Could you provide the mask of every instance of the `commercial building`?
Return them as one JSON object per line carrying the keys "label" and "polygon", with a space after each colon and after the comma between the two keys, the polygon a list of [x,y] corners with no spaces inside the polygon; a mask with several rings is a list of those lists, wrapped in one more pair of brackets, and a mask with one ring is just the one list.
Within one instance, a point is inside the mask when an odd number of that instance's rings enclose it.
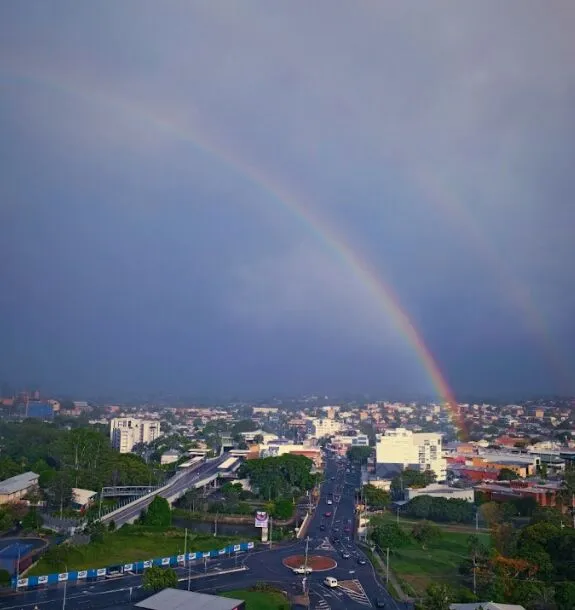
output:
{"label": "commercial building", "polygon": [[29,492],[35,489],[38,484],[39,475],[31,471],[0,481],[0,504],[5,504],[18,501],[24,497]]}
{"label": "commercial building", "polygon": [[245,602],[241,600],[177,589],[169,588],[161,591],[136,604],[135,607],[147,610],[245,610]]}
{"label": "commercial building", "polygon": [[438,481],[446,480],[446,462],[442,454],[442,438],[440,434],[434,433],[415,433],[404,428],[387,429],[383,435],[377,437],[376,450],[376,459],[377,469],[388,471],[390,475],[397,473],[406,468],[423,471],[430,470],[435,473]]}
{"label": "commercial building", "polygon": [[272,433],[268,433],[260,429],[253,431],[241,432],[240,435],[246,443],[255,442],[256,438],[261,437],[263,444],[268,443],[277,440],[278,436]]}
{"label": "commercial building", "polygon": [[473,488],[462,489],[440,484],[432,484],[422,488],[408,488],[405,493],[406,499],[408,501],[420,496],[429,496],[435,498],[458,499],[473,502],[475,498],[475,493]]}
{"label": "commercial building", "polygon": [[130,418],[115,418],[110,421],[110,438],[112,446],[121,453],[130,453],[135,445],[139,443],[148,443],[153,441],[162,435],[159,421]]}

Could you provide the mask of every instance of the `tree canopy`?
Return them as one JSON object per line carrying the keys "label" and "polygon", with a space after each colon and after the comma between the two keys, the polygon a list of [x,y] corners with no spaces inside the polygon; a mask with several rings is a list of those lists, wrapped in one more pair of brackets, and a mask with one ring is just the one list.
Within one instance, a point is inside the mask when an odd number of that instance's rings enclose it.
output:
{"label": "tree canopy", "polygon": [[353,461],[361,464],[366,463],[368,459],[371,455],[373,449],[371,447],[359,446],[353,446],[348,449],[347,454],[348,458]]}
{"label": "tree canopy", "polygon": [[143,525],[167,527],[171,525],[171,521],[172,515],[170,506],[167,500],[158,495],[157,494],[148,506],[147,510],[143,512],[141,519]]}
{"label": "tree canopy", "polygon": [[178,584],[178,579],[177,574],[173,568],[164,568],[157,566],[153,566],[153,567],[146,569],[143,576],[143,588],[149,591],[159,591],[168,588],[177,588]]}
{"label": "tree canopy", "polygon": [[248,460],[243,463],[238,472],[240,478],[249,478],[251,484],[261,498],[270,499],[275,499],[279,497],[290,497],[294,494],[304,492],[313,488],[318,481],[318,477],[310,473],[313,465],[312,460],[304,456],[287,454],[279,457],[272,457],[256,460]]}

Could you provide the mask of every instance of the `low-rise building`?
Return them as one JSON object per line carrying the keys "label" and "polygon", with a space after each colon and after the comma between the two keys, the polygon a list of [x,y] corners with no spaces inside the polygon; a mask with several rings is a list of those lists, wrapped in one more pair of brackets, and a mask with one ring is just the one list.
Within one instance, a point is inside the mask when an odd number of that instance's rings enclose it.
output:
{"label": "low-rise building", "polygon": [[71,504],[73,508],[80,511],[84,511],[90,507],[94,502],[98,494],[98,492],[91,490],[79,488],[72,488],[72,500]]}
{"label": "low-rise building", "polygon": [[160,465],[166,465],[177,462],[180,458],[180,454],[178,451],[171,449],[173,450],[168,450],[161,455],[160,460]]}
{"label": "low-rise building", "polygon": [[431,484],[423,488],[408,488],[405,493],[406,499],[408,501],[420,496],[430,496],[435,498],[458,499],[464,500],[469,502],[473,502],[475,498],[475,493],[473,488],[461,489],[439,484]]}
{"label": "low-rise building", "polygon": [[18,501],[24,497],[27,493],[32,491],[37,488],[38,485],[39,475],[30,471],[28,472],[14,476],[0,482],[0,504],[5,504]]}

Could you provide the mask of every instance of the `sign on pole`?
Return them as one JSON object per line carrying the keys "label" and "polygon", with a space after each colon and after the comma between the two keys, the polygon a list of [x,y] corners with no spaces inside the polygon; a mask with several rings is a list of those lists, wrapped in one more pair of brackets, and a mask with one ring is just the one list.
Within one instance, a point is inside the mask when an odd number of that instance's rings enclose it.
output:
{"label": "sign on pole", "polygon": [[258,528],[268,528],[268,520],[269,522],[268,514],[267,512],[259,511],[257,511],[255,517],[255,527]]}

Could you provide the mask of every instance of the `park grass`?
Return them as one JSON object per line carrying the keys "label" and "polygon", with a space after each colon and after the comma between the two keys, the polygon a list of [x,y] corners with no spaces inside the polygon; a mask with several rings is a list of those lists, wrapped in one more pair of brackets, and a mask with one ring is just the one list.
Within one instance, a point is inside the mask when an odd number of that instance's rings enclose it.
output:
{"label": "park grass", "polygon": [[[79,546],[61,545],[55,551],[47,552],[26,575],[43,575],[63,571],[64,564],[71,571],[105,567],[169,556],[184,553],[185,535],[183,530],[174,528],[157,530],[132,526],[113,532],[104,533],[102,541]],[[188,552],[220,549],[228,545],[246,541],[249,539],[226,536],[217,537],[207,534],[195,534],[188,532],[187,547]]]}
{"label": "park grass", "polygon": [[242,600],[246,602],[246,610],[289,610],[290,605],[285,597],[282,593],[273,591],[267,592],[252,591],[246,590],[234,590],[219,594],[225,597]]}
{"label": "park grass", "polygon": [[[406,593],[417,597],[421,597],[431,582],[447,584],[453,587],[465,585],[458,569],[468,556],[467,543],[470,533],[464,532],[442,531],[441,538],[428,544],[425,550],[413,540],[407,546],[394,550],[390,558],[390,568],[398,577],[401,583],[406,585]],[[480,533],[478,535],[483,544],[490,546],[489,534]],[[404,529],[408,530],[407,525],[402,524]]]}

